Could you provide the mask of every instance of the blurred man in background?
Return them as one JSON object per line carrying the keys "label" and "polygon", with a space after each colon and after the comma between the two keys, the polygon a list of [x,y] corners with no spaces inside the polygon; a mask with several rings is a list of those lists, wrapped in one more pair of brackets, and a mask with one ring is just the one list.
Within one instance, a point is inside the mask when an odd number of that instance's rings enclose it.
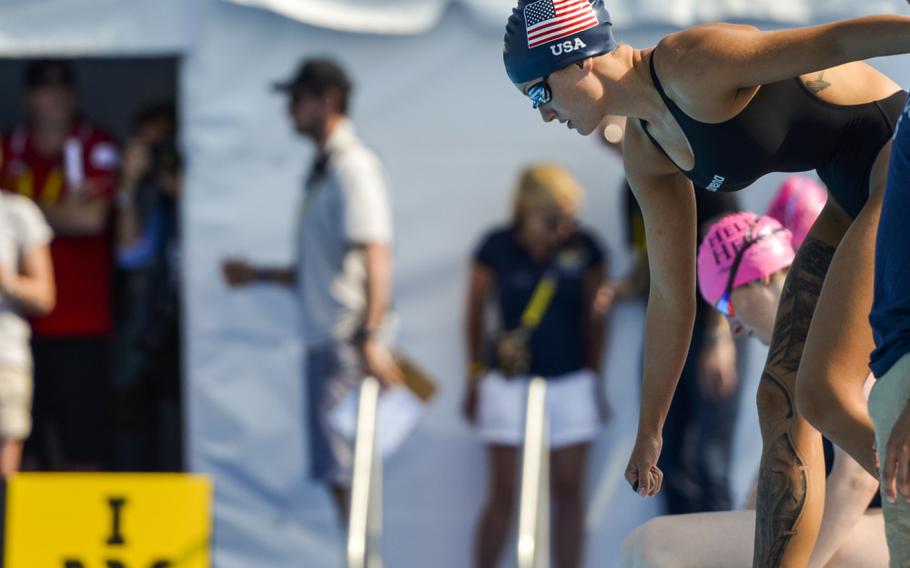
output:
{"label": "blurred man in background", "polygon": [[26,457],[34,457],[39,467],[54,469],[95,470],[108,466],[110,450],[110,420],[109,339],[112,327],[111,308],[111,256],[109,232],[109,214],[119,156],[112,136],[78,114],[75,71],[67,61],[38,60],[27,65],[24,74],[24,100],[29,120],[3,139],[2,185],[37,202],[57,237],[51,245],[58,295],[56,308],[48,315],[34,320],[35,404],[35,428],[26,450]]}
{"label": "blurred man in background", "polygon": [[342,68],[328,59],[306,60],[292,79],[275,86],[290,97],[288,111],[297,131],[312,141],[317,152],[305,185],[305,195],[298,215],[297,260],[293,266],[275,268],[257,267],[243,260],[228,259],[223,266],[227,282],[234,287],[263,282],[295,287],[300,297],[306,350],[306,377],[308,388],[311,463],[313,476],[330,487],[343,517],[347,514],[353,459],[353,444],[329,425],[329,412],[360,384],[365,375],[373,375],[387,387],[402,384],[402,374],[384,343],[392,285],[391,218],[384,176],[378,157],[358,139],[347,116],[351,82]]}

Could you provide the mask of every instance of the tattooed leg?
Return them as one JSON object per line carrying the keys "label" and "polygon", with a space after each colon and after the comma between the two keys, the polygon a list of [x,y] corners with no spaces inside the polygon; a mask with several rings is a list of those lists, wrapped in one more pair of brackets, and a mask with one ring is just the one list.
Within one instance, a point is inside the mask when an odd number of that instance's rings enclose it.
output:
{"label": "tattooed leg", "polygon": [[808,331],[827,271],[835,252],[835,247],[809,235],[791,268],[782,294],[769,353],[757,398],[764,445],[759,479],[753,563],[754,567],[803,566],[807,564],[819,529],[824,497],[824,468],[820,437],[797,412],[795,396],[795,381]]}
{"label": "tattooed leg", "polygon": [[806,503],[809,482],[805,462],[800,458],[788,428],[794,417],[792,399],[783,382],[766,372],[761,379],[771,392],[766,396],[775,398],[773,408],[769,408],[765,418],[771,418],[767,414],[776,413],[776,427],[766,443],[761,464],[758,489],[756,535],[755,566],[780,566],[790,540],[796,533],[796,528]]}

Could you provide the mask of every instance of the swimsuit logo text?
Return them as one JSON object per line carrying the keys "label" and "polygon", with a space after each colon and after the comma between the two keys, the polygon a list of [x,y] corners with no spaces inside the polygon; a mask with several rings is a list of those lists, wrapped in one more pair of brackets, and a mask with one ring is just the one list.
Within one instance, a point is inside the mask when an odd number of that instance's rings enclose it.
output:
{"label": "swimsuit logo text", "polygon": [[706,189],[709,191],[715,192],[719,190],[725,182],[726,178],[719,175],[715,175],[712,181]]}

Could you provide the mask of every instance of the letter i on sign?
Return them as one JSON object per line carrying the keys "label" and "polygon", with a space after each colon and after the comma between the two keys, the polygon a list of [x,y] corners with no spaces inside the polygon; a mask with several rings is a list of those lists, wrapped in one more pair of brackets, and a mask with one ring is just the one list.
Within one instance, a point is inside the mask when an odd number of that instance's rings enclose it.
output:
{"label": "letter i on sign", "polygon": [[111,508],[112,522],[111,536],[107,541],[107,545],[125,545],[125,540],[121,532],[122,528],[122,511],[126,503],[126,498],[108,498],[108,504]]}

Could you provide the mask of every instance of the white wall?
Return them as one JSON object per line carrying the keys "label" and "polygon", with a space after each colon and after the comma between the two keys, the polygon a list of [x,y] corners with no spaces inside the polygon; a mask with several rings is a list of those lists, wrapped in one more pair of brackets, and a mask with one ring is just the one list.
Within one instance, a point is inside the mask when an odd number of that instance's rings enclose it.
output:
{"label": "white wall", "polygon": [[[388,567],[468,567],[470,534],[484,492],[484,451],[458,416],[462,380],[461,316],[467,258],[481,231],[504,218],[516,169],[534,159],[558,159],[573,169],[590,193],[584,219],[609,244],[617,273],[628,265],[622,237],[619,163],[594,143],[554,125],[544,125],[507,80],[501,66],[501,30],[479,26],[462,10],[454,8],[432,32],[408,37],[357,35],[312,28],[263,11],[216,2],[207,4],[195,48],[183,67],[186,138],[190,159],[186,213],[191,461],[194,469],[216,475],[216,560],[218,568],[245,568],[251,566],[326,568],[339,565],[340,547],[331,508],[320,487],[306,481],[299,343],[295,300],[289,293],[264,287],[230,292],[220,281],[218,263],[227,255],[243,255],[261,262],[283,263],[291,260],[292,221],[310,148],[292,134],[285,116],[285,101],[267,90],[273,80],[287,76],[303,55],[332,54],[350,69],[357,83],[353,117],[365,139],[381,153],[390,175],[397,235],[396,303],[403,320],[402,343],[440,382],[443,390],[415,436],[387,466],[385,558]],[[597,446],[591,469],[589,566],[611,566],[623,536],[655,511],[655,501],[642,502],[620,482],[634,432],[641,330],[640,306],[623,306],[617,311],[606,376],[617,415]],[[756,348],[746,391],[736,483],[741,494],[755,469],[759,440],[751,402],[762,356]],[[770,176],[740,195],[748,208],[763,210],[780,176]],[[653,43],[666,29],[619,34],[621,39],[641,48]],[[906,58],[883,63],[903,84],[910,84]]]}

